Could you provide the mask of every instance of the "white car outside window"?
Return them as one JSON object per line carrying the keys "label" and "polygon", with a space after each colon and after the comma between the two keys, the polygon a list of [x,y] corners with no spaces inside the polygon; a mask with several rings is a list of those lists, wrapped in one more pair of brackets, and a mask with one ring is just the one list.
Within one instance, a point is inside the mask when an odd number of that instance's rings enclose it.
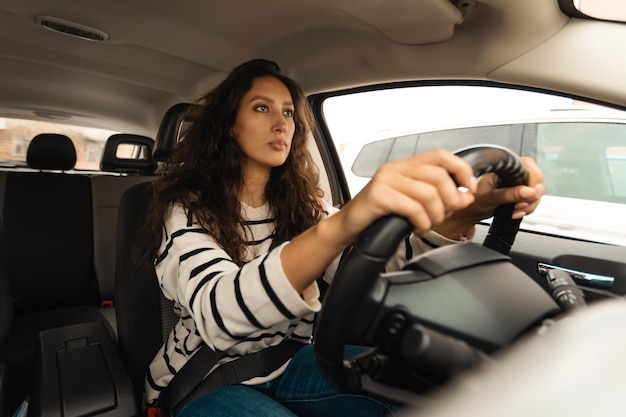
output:
{"label": "white car outside window", "polygon": [[464,86],[425,86],[354,94],[327,99],[324,106],[324,115],[339,154],[352,196],[365,186],[378,167],[388,161],[437,148],[444,148],[452,151],[470,145],[489,143],[504,146],[521,155],[535,159],[545,175],[547,192],[538,209],[524,219],[521,227],[526,230],[610,244],[626,246],[626,112],[619,111],[548,94],[492,87]]}

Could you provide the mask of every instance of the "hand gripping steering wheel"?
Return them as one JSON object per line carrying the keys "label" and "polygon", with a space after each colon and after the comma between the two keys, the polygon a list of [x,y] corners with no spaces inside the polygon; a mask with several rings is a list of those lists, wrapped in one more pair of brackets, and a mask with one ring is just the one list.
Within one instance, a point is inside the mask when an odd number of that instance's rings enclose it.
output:
{"label": "hand gripping steering wheel", "polygon": [[[332,283],[327,291],[322,310],[318,318],[315,337],[315,353],[319,364],[330,382],[344,390],[359,390],[363,388],[361,382],[354,380],[354,361],[343,360],[344,345],[351,341],[354,333],[367,333],[373,322],[381,322],[381,318],[374,318],[373,310],[380,310],[377,305],[371,303],[363,308],[363,299],[372,297],[382,299],[382,295],[370,295],[387,291],[378,281],[387,279],[382,277],[385,264],[396,250],[399,244],[411,231],[412,227],[406,218],[392,215],[377,220],[362,232],[353,248],[345,257]],[[506,148],[490,145],[483,145],[461,149],[454,153],[471,165],[477,177],[492,172],[497,175],[503,187],[527,184],[527,173],[519,157]],[[505,260],[510,268],[514,268],[508,261],[507,254],[519,229],[520,220],[511,220],[513,204],[498,207],[483,246],[475,245],[450,245],[454,247],[471,246],[485,252],[465,254],[456,258],[481,258],[481,261],[468,261],[478,263],[497,263]],[[401,307],[384,320],[395,320],[401,324],[384,327],[386,332],[405,332],[412,325]],[[546,300],[536,293],[534,286],[530,285],[533,299],[540,298],[540,312],[532,316],[530,320],[554,311],[552,299]],[[379,347],[376,335],[368,338],[371,345]],[[463,351],[464,343],[458,355],[473,355],[473,351]],[[529,317],[515,317],[512,321],[529,320]],[[528,324],[520,322],[511,326],[521,328]],[[431,343],[440,336],[430,334]],[[440,248],[429,252],[424,256],[445,249]],[[415,343],[424,342],[422,334]],[[444,255],[443,264],[449,262]],[[422,278],[412,278],[417,282]],[[362,324],[354,324],[360,319]],[[457,265],[455,269],[463,269]]]}

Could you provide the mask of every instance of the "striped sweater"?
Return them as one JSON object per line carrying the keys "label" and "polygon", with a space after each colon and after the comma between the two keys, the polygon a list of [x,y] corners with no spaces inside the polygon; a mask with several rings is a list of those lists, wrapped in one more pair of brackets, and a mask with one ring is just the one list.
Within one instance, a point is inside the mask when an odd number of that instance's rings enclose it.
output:
{"label": "striped sweater", "polygon": [[[315,282],[301,294],[293,289],[283,271],[279,255],[285,243],[270,250],[274,227],[274,220],[268,204],[254,209],[242,203],[243,214],[248,226],[245,231],[247,243],[247,257],[250,261],[241,267],[237,266],[228,255],[201,226],[189,219],[183,207],[175,204],[165,221],[165,230],[156,265],[156,271],[160,286],[165,296],[175,302],[175,310],[180,318],[150,365],[145,384],[145,403],[152,405],[175,374],[204,342],[212,349],[225,352],[225,356],[217,365],[277,344],[286,339],[294,339],[306,344],[311,343],[314,316],[320,309],[319,290]],[[423,239],[411,237],[400,244],[396,256],[387,263],[388,270],[399,270],[411,257],[431,248],[454,242],[430,231]],[[251,379],[245,383],[254,384],[270,380],[281,374],[287,363],[268,376]],[[330,282],[337,267],[338,258],[325,270],[324,279]],[[338,210],[329,206],[325,209],[332,215]]]}

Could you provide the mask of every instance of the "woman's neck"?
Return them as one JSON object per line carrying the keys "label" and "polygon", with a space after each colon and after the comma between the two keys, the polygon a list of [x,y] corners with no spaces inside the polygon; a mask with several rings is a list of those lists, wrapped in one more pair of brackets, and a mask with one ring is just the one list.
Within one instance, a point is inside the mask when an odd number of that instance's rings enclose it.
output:
{"label": "woman's neck", "polygon": [[265,189],[270,177],[270,169],[259,169],[255,170],[251,169],[246,169],[244,172],[243,183],[238,193],[238,199],[251,207],[259,207],[263,205],[267,202],[265,194]]}
{"label": "woman's neck", "polygon": [[245,186],[239,194],[239,201],[244,203],[250,207],[255,208],[262,206],[266,203],[265,193],[263,191],[262,193],[256,192]]}

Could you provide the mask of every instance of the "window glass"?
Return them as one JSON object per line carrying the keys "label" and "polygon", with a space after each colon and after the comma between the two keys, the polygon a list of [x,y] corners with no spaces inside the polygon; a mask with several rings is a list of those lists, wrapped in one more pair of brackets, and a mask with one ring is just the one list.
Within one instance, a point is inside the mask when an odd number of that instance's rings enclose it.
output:
{"label": "window glass", "polygon": [[582,123],[545,123],[537,125],[537,162],[544,173],[550,180],[550,195],[619,203],[623,201],[623,181],[624,167],[618,164],[625,155],[619,151],[626,148],[626,124],[594,122]]}
{"label": "window glass", "polygon": [[523,229],[606,243],[626,246],[626,112],[607,108],[556,95],[498,87],[456,86],[445,85],[403,88],[365,92],[328,98],[323,105],[324,117],[339,154],[352,196],[364,187],[378,168],[385,162],[438,148],[453,151],[467,146],[490,143],[506,147],[521,155],[535,159],[545,175],[547,192],[536,212],[525,218],[522,224]]}
{"label": "window glass", "polygon": [[614,199],[620,202],[626,203],[626,146],[611,146],[608,147],[605,155],[608,167]]}
{"label": "window glass", "polygon": [[408,157],[419,153],[437,149],[445,149],[451,151],[455,151],[461,148],[482,143],[493,144],[506,147],[520,154],[521,136],[522,126],[507,125],[499,126],[486,126],[471,128],[466,128],[429,132],[387,139],[365,144],[357,156],[351,168],[352,174],[362,177],[371,177],[381,165],[399,158]]}
{"label": "window glass", "polygon": [[380,166],[389,159],[389,152],[395,141],[395,138],[377,141],[364,145],[354,162],[350,170],[356,175],[362,177],[371,177]]}
{"label": "window glass", "polygon": [[417,141],[418,135],[406,135],[408,136],[398,137],[395,141],[388,158],[389,161],[410,156],[415,154],[417,150]]}
{"label": "window glass", "polygon": [[102,129],[90,128],[50,122],[8,118],[0,118],[0,167],[26,167],[26,156],[29,143],[39,133],[51,133],[64,134],[73,141],[77,155],[76,170],[91,170],[98,171],[105,143],[108,137],[118,132]]}
{"label": "window glass", "polygon": [[521,142],[521,126],[507,125],[494,125],[469,128],[455,129],[439,131],[427,132],[420,134],[417,150],[417,152],[423,152],[441,148],[452,151],[469,146],[483,143],[493,144],[506,147],[519,154]]}

